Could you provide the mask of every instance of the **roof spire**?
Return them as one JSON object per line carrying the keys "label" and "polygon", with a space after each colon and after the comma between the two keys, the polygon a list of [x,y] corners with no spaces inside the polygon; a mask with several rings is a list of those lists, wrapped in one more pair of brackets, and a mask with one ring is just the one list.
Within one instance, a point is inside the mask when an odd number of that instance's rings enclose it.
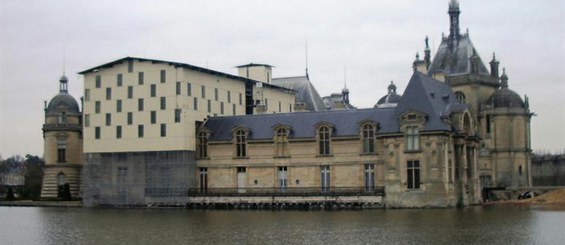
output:
{"label": "roof spire", "polygon": [[450,17],[450,35],[449,37],[453,40],[457,40],[460,38],[459,17],[460,12],[459,5],[459,1],[457,0],[450,0],[448,13]]}
{"label": "roof spire", "polygon": [[499,63],[496,59],[494,51],[493,53],[493,57],[491,61],[490,60],[491,73],[491,77],[498,78],[499,74]]}
{"label": "roof spire", "polygon": [[345,104],[349,104],[349,90],[347,88],[347,83],[346,76],[347,78],[346,71],[346,64],[344,61],[344,88],[342,90],[342,97]]}
{"label": "roof spire", "polygon": [[428,36],[426,36],[425,41],[424,60],[426,63],[426,69],[428,69],[431,64],[431,51],[429,47],[429,40]]}
{"label": "roof spire", "polygon": [[308,66],[308,41],[306,37],[305,48],[305,74],[307,79],[309,79]]}
{"label": "roof spire", "polygon": [[503,72],[501,76],[501,88],[508,88],[508,76],[506,75],[505,68],[503,68]]}

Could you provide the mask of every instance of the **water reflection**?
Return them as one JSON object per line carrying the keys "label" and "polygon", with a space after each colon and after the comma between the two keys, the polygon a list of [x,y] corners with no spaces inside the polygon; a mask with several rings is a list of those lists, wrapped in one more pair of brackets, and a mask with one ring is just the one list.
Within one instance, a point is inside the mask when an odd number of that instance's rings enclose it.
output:
{"label": "water reflection", "polygon": [[335,211],[245,211],[199,210],[96,209],[62,208],[30,208],[0,207],[1,226],[0,235],[3,244],[229,244],[233,243],[240,244],[424,244],[559,244],[565,238],[560,224],[565,220],[565,212],[561,210],[533,210],[514,208],[478,208],[456,209]]}

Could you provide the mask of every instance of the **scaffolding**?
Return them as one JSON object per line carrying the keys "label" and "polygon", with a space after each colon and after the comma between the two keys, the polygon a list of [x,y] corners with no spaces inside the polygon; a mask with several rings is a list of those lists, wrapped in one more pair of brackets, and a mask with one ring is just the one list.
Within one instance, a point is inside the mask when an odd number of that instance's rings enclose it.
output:
{"label": "scaffolding", "polygon": [[101,153],[86,153],[86,161],[83,171],[83,204],[90,207],[95,206],[148,206],[156,204],[163,204],[186,203],[188,189],[195,186],[196,168],[195,155],[193,151],[162,151],[158,152]]}

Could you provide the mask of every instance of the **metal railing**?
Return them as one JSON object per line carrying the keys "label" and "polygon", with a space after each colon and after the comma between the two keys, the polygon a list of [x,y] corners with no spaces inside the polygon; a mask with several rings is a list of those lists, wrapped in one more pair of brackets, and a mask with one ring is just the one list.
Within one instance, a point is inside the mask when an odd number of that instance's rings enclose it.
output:
{"label": "metal railing", "polygon": [[329,187],[325,188],[319,187],[288,187],[280,188],[282,187],[264,188],[192,188],[188,189],[188,196],[209,196],[213,197],[224,196],[385,196],[385,186],[376,186],[371,188],[365,187]]}

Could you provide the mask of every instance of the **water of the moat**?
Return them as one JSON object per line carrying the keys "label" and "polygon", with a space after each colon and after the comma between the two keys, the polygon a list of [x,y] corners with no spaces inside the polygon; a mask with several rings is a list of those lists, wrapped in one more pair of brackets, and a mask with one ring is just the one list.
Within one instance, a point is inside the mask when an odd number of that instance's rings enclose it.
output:
{"label": "water of the moat", "polygon": [[421,244],[565,244],[565,209],[484,208],[476,207],[461,209],[428,209],[341,211],[293,211],[209,210],[165,209],[97,209],[75,208],[0,207],[0,244],[207,244]]}

